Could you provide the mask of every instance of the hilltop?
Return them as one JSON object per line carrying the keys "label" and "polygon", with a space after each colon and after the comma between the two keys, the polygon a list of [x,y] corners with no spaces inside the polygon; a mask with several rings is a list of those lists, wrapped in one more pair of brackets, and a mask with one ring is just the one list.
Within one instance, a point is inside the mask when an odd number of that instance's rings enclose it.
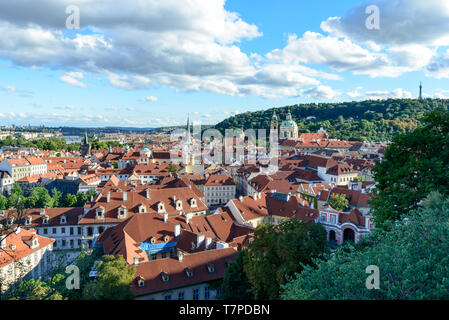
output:
{"label": "hilltop", "polygon": [[227,128],[260,129],[269,129],[273,111],[278,115],[279,121],[284,120],[289,110],[298,125],[299,132],[316,132],[322,127],[327,131],[330,137],[347,140],[368,141],[390,141],[395,134],[408,132],[415,129],[420,123],[420,119],[428,112],[438,107],[448,110],[449,100],[428,98],[423,100],[413,99],[398,99],[376,100],[357,101],[337,103],[301,104],[239,114],[228,118],[217,124],[215,128],[223,132]]}

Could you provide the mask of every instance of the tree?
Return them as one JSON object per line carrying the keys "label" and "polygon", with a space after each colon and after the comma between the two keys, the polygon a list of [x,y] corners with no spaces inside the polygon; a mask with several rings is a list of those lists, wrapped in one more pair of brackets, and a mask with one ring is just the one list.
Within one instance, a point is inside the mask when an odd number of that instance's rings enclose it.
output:
{"label": "tree", "polygon": [[27,198],[26,205],[27,208],[51,208],[53,207],[54,199],[49,195],[48,190],[43,187],[37,187],[32,189],[30,196]]}
{"label": "tree", "polygon": [[57,292],[53,292],[53,291],[48,283],[44,282],[40,279],[34,279],[22,280],[17,283],[12,285],[2,296],[2,300],[63,300],[62,296]]}
{"label": "tree", "polygon": [[244,270],[244,255],[246,254],[246,250],[243,250],[238,253],[236,260],[234,261],[227,267],[225,275],[222,282],[222,294],[221,299],[226,300],[249,300],[254,299],[250,289],[250,285],[247,277]]}
{"label": "tree", "polygon": [[51,196],[53,201],[53,207],[59,207],[61,203],[62,192],[57,189],[58,188],[53,188],[51,192]]}
{"label": "tree", "polygon": [[339,194],[333,193],[330,198],[329,201],[329,205],[336,210],[341,211],[347,211],[349,208],[349,202],[345,195],[343,194]]}
{"label": "tree", "polygon": [[179,168],[176,164],[169,164],[167,167],[168,171],[171,172],[176,172],[180,169]]}
{"label": "tree", "polygon": [[[405,214],[402,220],[388,222],[389,226],[388,231],[377,229],[359,245],[338,248],[334,254],[316,262],[316,268],[308,266],[284,287],[283,299],[419,299],[449,299],[449,257],[447,253],[449,249],[449,198],[445,197],[439,193],[432,192],[423,202],[421,207]],[[368,290],[366,286],[367,277],[366,268],[371,265],[377,266],[379,270],[379,289]]]}
{"label": "tree", "polygon": [[287,278],[296,272],[300,272],[304,265],[313,263],[313,259],[319,257],[328,250],[326,232],[322,226],[314,223],[308,224],[294,218],[290,218],[283,221],[278,225],[268,224],[264,224],[258,227],[254,234],[254,240],[243,257],[244,270],[249,282],[251,285],[251,291],[255,300],[266,299],[279,299],[281,285],[287,283]]}
{"label": "tree", "polygon": [[129,300],[135,298],[130,288],[131,282],[133,281],[136,271],[134,266],[129,267],[121,254],[116,257],[109,255],[104,255],[97,266],[98,273],[97,274],[97,282],[91,282],[85,287],[84,294],[84,298],[99,300]]}
{"label": "tree", "polygon": [[403,213],[417,208],[420,201],[426,197],[431,190],[437,190],[443,194],[449,194],[449,113],[440,108],[425,116],[423,121],[427,124],[406,134],[396,136],[386,151],[384,160],[376,164],[373,170],[375,179],[377,182],[376,191],[373,195],[372,201],[374,220],[376,227],[384,227],[386,222],[399,219]]}
{"label": "tree", "polygon": [[63,200],[63,203],[64,207],[75,207],[77,202],[77,196],[72,194],[68,194],[70,193],[66,194]]}
{"label": "tree", "polygon": [[0,210],[7,210],[9,207],[8,198],[2,195],[0,195]]}

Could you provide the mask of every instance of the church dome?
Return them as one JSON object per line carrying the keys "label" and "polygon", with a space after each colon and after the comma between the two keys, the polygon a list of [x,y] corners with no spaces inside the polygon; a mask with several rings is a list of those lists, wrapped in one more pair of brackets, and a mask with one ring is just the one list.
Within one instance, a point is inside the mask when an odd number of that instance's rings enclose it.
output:
{"label": "church dome", "polygon": [[297,126],[296,122],[295,122],[292,120],[284,120],[283,122],[282,120],[281,127],[295,127]]}

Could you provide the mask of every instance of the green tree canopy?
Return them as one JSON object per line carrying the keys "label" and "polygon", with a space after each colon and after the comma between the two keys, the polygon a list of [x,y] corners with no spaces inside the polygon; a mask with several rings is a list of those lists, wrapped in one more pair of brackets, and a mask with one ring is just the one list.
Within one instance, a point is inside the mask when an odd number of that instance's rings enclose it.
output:
{"label": "green tree canopy", "polygon": [[222,284],[222,294],[221,299],[226,300],[251,300],[253,297],[250,287],[251,288],[244,270],[244,257],[246,253],[246,250],[241,250],[237,256],[236,260],[231,263],[227,268],[226,273],[223,279]]}
{"label": "green tree canopy", "polygon": [[349,202],[348,200],[344,194],[334,194],[336,193],[332,194],[329,200],[329,205],[333,208],[339,211],[347,211],[349,208]]}
{"label": "green tree canopy", "polygon": [[92,282],[87,285],[84,291],[84,298],[99,300],[126,300],[133,299],[134,296],[130,288],[131,283],[135,275],[135,267],[133,266],[129,267],[122,255],[116,257],[109,255],[104,255],[97,266],[98,273],[97,276],[98,277],[97,282]]}
{"label": "green tree canopy", "polygon": [[[308,266],[285,286],[284,299],[419,299],[449,299],[449,257],[447,253],[449,249],[449,200],[438,193],[431,193],[423,202],[421,207],[404,215],[404,219],[396,222],[389,222],[389,231],[377,229],[359,245],[338,248],[334,254],[328,256],[326,260],[317,261],[316,268]],[[365,285],[368,275],[365,268],[373,264],[379,268],[380,278],[380,288],[368,290]]]}
{"label": "green tree canopy", "polygon": [[396,136],[391,145],[387,148],[384,161],[376,164],[373,170],[377,184],[377,193],[373,194],[374,220],[376,227],[383,227],[386,221],[399,219],[401,214],[417,208],[419,202],[428,195],[431,190],[437,190],[444,194],[449,195],[449,113],[439,108],[425,116],[423,120],[427,124],[406,134]]}
{"label": "green tree canopy", "polygon": [[268,224],[263,224],[256,229],[254,236],[254,240],[243,257],[244,270],[250,284],[252,293],[255,299],[279,299],[280,289],[280,285],[287,283],[287,277],[301,271],[304,265],[313,263],[313,259],[321,256],[327,249],[327,241],[326,232],[322,226],[314,223],[308,224],[294,218],[290,218],[283,221],[278,225]]}

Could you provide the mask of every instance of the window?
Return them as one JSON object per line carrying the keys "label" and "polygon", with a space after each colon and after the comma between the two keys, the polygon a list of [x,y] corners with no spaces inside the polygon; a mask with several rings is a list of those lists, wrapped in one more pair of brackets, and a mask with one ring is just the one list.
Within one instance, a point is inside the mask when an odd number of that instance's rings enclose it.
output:
{"label": "window", "polygon": [[194,289],[193,292],[193,300],[199,300],[199,289]]}
{"label": "window", "polygon": [[210,298],[210,287],[206,287],[204,293],[204,298],[205,300],[209,300]]}
{"label": "window", "polygon": [[70,227],[70,235],[73,235],[74,233],[73,227]]}
{"label": "window", "polygon": [[171,295],[166,295],[165,298],[165,300],[171,300]]}
{"label": "window", "polygon": [[52,233],[54,234],[58,233],[56,231],[56,228],[52,228]]}
{"label": "window", "polygon": [[48,232],[47,228],[43,228],[43,234],[48,234]]}
{"label": "window", "polygon": [[61,229],[61,233],[64,234],[65,234],[65,227],[62,227]]}
{"label": "window", "polygon": [[157,258],[157,254],[153,254],[151,255],[152,259],[152,260],[156,260]]}
{"label": "window", "polygon": [[221,292],[222,292],[221,286],[220,285],[217,289],[217,294],[216,292],[217,297],[220,297],[221,296]]}
{"label": "window", "polygon": [[161,253],[161,258],[163,258],[161,259],[166,258],[166,252],[162,252],[164,253]]}
{"label": "window", "polygon": [[184,300],[184,291],[180,292],[178,294],[178,300]]}

